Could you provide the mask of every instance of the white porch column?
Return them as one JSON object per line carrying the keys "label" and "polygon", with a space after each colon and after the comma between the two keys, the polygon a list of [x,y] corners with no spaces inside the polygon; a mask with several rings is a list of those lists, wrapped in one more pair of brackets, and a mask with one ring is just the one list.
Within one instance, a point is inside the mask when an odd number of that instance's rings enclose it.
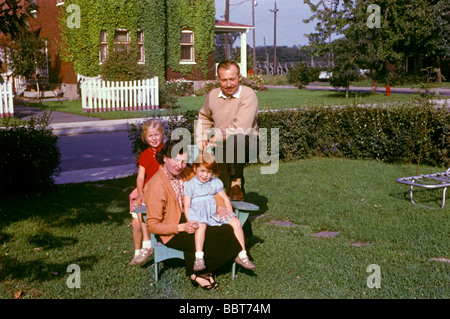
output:
{"label": "white porch column", "polygon": [[248,28],[246,31],[241,33],[240,37],[241,43],[241,53],[240,58],[241,66],[241,74],[243,77],[247,77],[247,52],[246,45],[247,47],[246,33],[248,32]]}

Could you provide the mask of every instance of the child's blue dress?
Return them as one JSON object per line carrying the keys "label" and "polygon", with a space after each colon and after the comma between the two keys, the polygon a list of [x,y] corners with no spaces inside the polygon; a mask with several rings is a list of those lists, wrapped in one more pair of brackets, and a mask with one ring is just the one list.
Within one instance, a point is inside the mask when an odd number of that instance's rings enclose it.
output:
{"label": "child's blue dress", "polygon": [[188,219],[200,223],[204,223],[211,226],[218,226],[229,223],[229,219],[227,220],[220,219],[220,217],[216,216],[217,210],[217,206],[215,198],[215,194],[221,191],[224,187],[222,182],[219,178],[213,177],[210,181],[203,183],[198,180],[196,176],[189,181],[184,182],[184,195],[191,197],[191,206],[188,213]]}

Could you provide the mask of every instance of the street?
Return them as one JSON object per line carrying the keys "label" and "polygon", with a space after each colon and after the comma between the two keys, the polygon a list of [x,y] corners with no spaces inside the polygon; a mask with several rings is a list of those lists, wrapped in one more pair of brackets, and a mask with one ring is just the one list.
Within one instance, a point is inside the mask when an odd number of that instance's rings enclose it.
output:
{"label": "street", "polygon": [[132,153],[131,146],[127,131],[114,131],[116,132],[92,133],[69,135],[65,135],[59,136],[58,144],[61,154],[61,163],[60,167],[62,172],[76,170],[114,166],[134,164],[137,163]]}

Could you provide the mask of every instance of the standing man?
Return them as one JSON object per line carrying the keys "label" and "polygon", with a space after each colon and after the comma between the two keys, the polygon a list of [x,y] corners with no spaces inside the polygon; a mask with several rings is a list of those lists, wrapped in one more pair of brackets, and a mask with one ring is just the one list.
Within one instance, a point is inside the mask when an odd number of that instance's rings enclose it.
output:
{"label": "standing man", "polygon": [[[257,124],[258,102],[255,92],[251,88],[239,84],[240,78],[240,68],[238,64],[232,61],[222,61],[217,68],[218,78],[220,87],[212,90],[208,95],[204,104],[199,112],[197,127],[197,146],[201,149],[205,150],[210,147],[215,147],[215,154],[219,169],[219,177],[224,184],[230,199],[234,201],[244,201],[244,169],[245,163],[256,159],[258,128]],[[208,137],[212,132],[212,137]]]}

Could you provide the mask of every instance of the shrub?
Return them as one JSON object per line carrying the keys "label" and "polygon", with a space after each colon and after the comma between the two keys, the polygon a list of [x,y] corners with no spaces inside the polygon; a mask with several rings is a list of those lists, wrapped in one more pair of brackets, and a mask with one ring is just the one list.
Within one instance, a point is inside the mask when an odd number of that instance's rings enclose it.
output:
{"label": "shrub", "polygon": [[280,159],[285,160],[304,158],[312,156],[329,156],[344,157],[354,159],[374,159],[389,163],[419,163],[434,166],[450,166],[448,149],[450,145],[450,114],[445,108],[436,108],[431,105],[418,105],[402,104],[402,105],[386,107],[380,106],[333,108],[308,108],[296,111],[261,112],[258,116],[258,127],[280,127]]}
{"label": "shrub", "polygon": [[295,84],[299,88],[301,88],[313,81],[317,81],[319,76],[320,68],[314,68],[308,67],[306,63],[301,62],[296,64],[293,68],[289,69],[287,76],[289,83]]}
{"label": "shrub", "polygon": [[30,194],[38,192],[48,191],[54,184],[54,175],[59,175],[61,154],[57,143],[58,137],[48,128],[49,118],[48,112],[44,116],[38,119],[33,118],[29,121],[26,126],[10,125],[8,119],[5,123],[7,128],[0,130],[0,144],[2,147],[2,152],[0,152],[0,193],[3,195],[21,195]]}
{"label": "shrub", "polygon": [[176,96],[189,96],[193,94],[194,92],[193,86],[193,82],[187,81],[184,79],[179,79],[175,80],[171,80],[166,82],[167,91],[171,94],[175,95]]}
{"label": "shrub", "polygon": [[[271,144],[270,128],[279,128],[279,152],[280,160],[286,161],[314,156],[339,157],[354,159],[373,159],[388,163],[419,163],[434,166],[450,166],[450,113],[444,108],[440,108],[427,104],[413,104],[406,103],[388,107],[379,106],[331,108],[327,107],[317,108],[306,108],[299,110],[287,110],[264,112],[260,112],[257,119],[259,128],[267,128],[268,138],[268,148]],[[199,114],[195,110],[178,117],[168,120],[166,124],[168,134],[177,127],[184,127],[189,129],[193,138],[193,124]],[[137,134],[129,136],[133,145],[139,145],[140,127],[135,127]],[[132,152],[139,154],[143,150],[136,146]]]}
{"label": "shrub", "polygon": [[247,77],[241,77],[241,84],[249,87],[256,91],[267,91],[268,89],[264,85],[264,81],[261,75],[257,75],[252,73],[248,73]]}
{"label": "shrub", "polygon": [[100,73],[104,81],[127,81],[147,79],[153,77],[152,73],[147,65],[137,63],[137,51],[131,49],[127,50],[123,50],[115,51],[109,53],[108,59],[101,65],[100,69]]}

